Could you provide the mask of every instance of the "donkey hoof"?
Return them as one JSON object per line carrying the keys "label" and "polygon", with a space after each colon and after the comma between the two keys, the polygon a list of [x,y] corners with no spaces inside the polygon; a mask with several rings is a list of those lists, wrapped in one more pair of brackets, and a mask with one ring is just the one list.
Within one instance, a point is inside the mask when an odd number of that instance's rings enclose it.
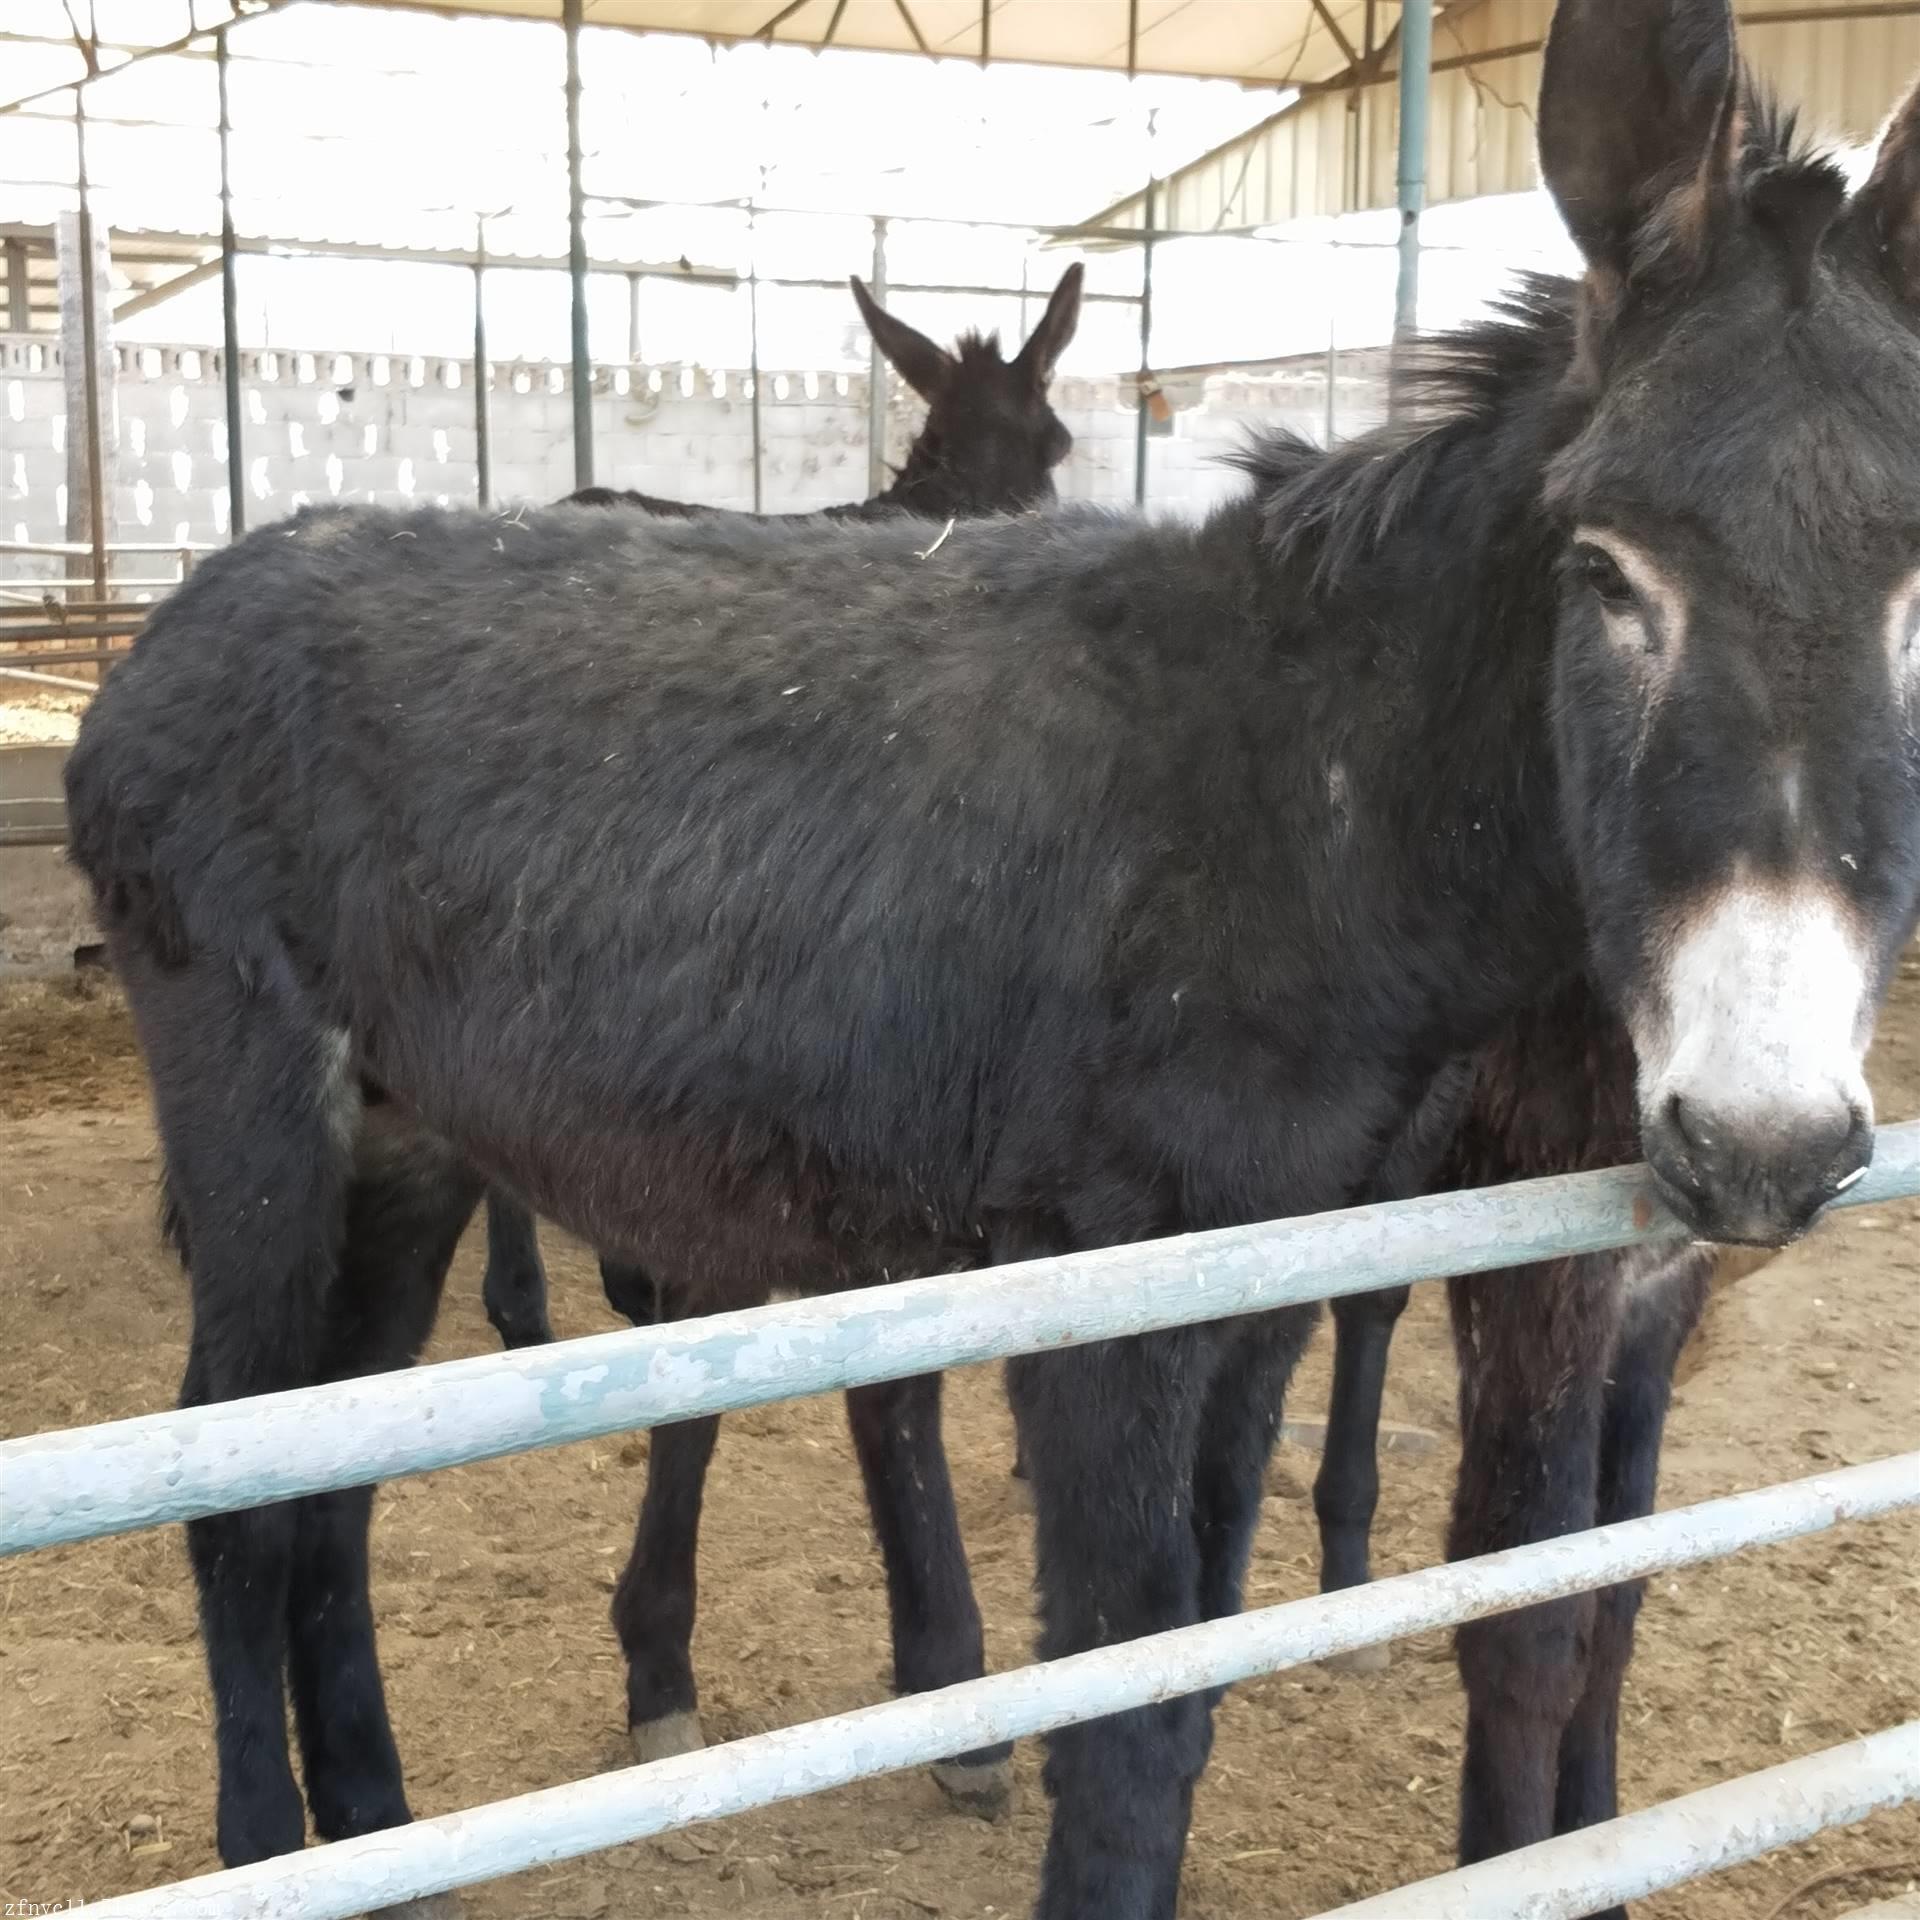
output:
{"label": "donkey hoof", "polygon": [[1375,1674],[1388,1670],[1392,1663],[1392,1652],[1389,1644],[1378,1644],[1353,1649],[1328,1656],[1320,1664],[1328,1670],[1362,1675]]}
{"label": "donkey hoof", "polygon": [[937,1762],[931,1769],[932,1778],[958,1810],[988,1821],[998,1821],[1006,1812],[1012,1799],[1013,1765],[1010,1757],[972,1764],[955,1761]]}
{"label": "donkey hoof", "polygon": [[462,1920],[464,1909],[458,1895],[450,1891],[442,1891],[378,1909],[365,1916],[365,1920]]}
{"label": "donkey hoof", "polygon": [[642,1764],[704,1749],[706,1743],[697,1712],[681,1711],[630,1728],[630,1738],[636,1762]]}

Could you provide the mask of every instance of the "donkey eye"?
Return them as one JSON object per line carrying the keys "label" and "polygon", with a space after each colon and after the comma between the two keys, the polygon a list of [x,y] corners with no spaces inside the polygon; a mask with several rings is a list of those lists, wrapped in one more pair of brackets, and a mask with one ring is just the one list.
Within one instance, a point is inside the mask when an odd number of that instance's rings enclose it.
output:
{"label": "donkey eye", "polygon": [[1596,545],[1583,545],[1576,550],[1575,563],[1581,582],[1595,593],[1605,607],[1615,611],[1629,611],[1637,608],[1638,596],[1627,576],[1612,555]]}

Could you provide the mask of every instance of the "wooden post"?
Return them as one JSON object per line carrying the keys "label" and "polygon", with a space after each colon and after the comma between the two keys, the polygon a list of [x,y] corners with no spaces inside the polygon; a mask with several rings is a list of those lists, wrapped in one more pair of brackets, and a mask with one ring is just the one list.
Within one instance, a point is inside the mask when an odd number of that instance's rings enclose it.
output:
{"label": "wooden post", "polygon": [[106,468],[114,440],[110,415],[115,373],[111,345],[106,236],[95,229],[83,200],[81,211],[61,215],[55,228],[61,344],[67,418],[67,539],[92,543],[93,599],[106,598],[108,566],[106,551],[110,530],[106,505]]}
{"label": "wooden post", "polygon": [[18,237],[10,237],[5,241],[7,328],[10,332],[23,334],[31,331],[30,287],[26,241]]}

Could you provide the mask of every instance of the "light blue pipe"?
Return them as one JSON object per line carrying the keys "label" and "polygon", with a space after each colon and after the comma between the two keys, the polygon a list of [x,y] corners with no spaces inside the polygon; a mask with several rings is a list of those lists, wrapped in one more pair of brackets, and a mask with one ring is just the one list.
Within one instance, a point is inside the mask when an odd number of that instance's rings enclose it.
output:
{"label": "light blue pipe", "polygon": [[[856,1385],[1402,1284],[1678,1235],[1642,1168],[1564,1177],[1234,1228],[839,1294],[14,1440],[0,1445],[0,1555],[70,1542]],[[1873,1167],[1841,1201],[1848,1206],[1920,1193],[1920,1122],[1881,1129]]]}
{"label": "light blue pipe", "polygon": [[[1920,1505],[1920,1454],[1911,1454],[1101,1649],[792,1727],[90,1906],[92,1920],[336,1920],[444,1889],[459,1887],[938,1759],[951,1752],[1033,1734],[1474,1618]],[[1896,1734],[1831,1755],[1846,1792],[1819,1802],[1824,1825],[1920,1792],[1920,1757]],[[1582,1837],[1636,1894],[1695,1873],[1715,1842],[1679,1821],[1661,1826],[1655,1841],[1606,1851],[1603,1828]],[[1402,1920],[1507,1914],[1538,1920],[1600,1907],[1550,1904],[1556,1863],[1540,1863],[1526,1898],[1469,1905],[1402,1904],[1379,1910]],[[1743,1825],[1753,1852],[1815,1829],[1756,1814]],[[1610,1885],[1593,1870],[1578,1884],[1589,1894]]]}
{"label": "light blue pipe", "polygon": [[1433,0],[1403,0],[1398,46],[1399,67],[1397,197],[1400,219],[1394,338],[1398,344],[1417,331],[1420,251],[1420,221],[1425,202],[1431,71]]}
{"label": "light blue pipe", "polygon": [[[1913,1721],[1593,1827],[1338,1909],[1318,1920],[1488,1920],[1488,1916],[1525,1916],[1525,1920],[1570,1920],[1680,1884],[1920,1798],[1920,1721]],[[1896,1909],[1873,1909],[1891,1920]]]}

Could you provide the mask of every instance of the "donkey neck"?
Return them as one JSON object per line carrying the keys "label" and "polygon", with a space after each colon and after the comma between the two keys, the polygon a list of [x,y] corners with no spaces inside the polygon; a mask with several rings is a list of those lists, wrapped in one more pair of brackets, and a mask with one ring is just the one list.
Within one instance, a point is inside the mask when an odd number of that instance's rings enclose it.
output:
{"label": "donkey neck", "polygon": [[1289,625],[1317,637],[1317,727],[1294,744],[1324,764],[1326,832],[1317,888],[1328,911],[1343,911],[1358,856],[1378,935],[1439,1000],[1496,1014],[1571,975],[1584,960],[1584,932],[1562,835],[1550,711],[1560,533],[1541,503],[1544,470],[1578,423],[1560,392],[1572,332],[1559,303],[1532,308],[1527,324],[1468,335],[1452,409],[1416,437],[1356,441],[1265,491]]}
{"label": "donkey neck", "polygon": [[947,463],[940,438],[929,422],[915,439],[890,485],[861,505],[861,510],[868,513],[907,512],[923,518],[972,517],[1011,510],[1015,503],[969,483]]}

